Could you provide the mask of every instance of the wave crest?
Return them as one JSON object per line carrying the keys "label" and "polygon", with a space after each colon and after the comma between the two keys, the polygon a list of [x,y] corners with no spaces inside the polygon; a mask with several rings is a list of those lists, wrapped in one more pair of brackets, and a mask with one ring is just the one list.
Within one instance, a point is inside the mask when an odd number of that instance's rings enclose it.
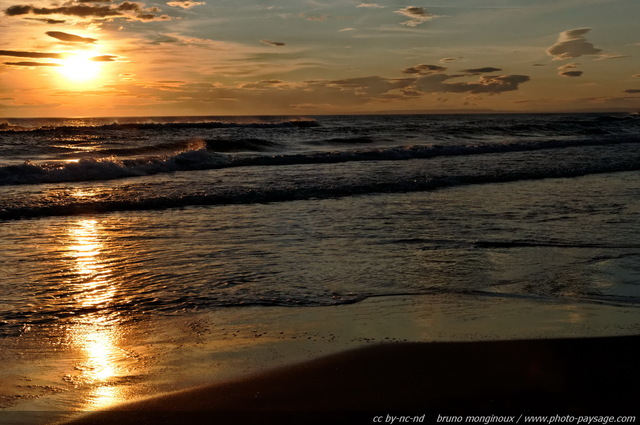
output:
{"label": "wave crest", "polygon": [[617,137],[587,140],[552,140],[523,143],[505,143],[466,145],[433,145],[347,151],[270,155],[233,156],[215,152],[217,143],[231,151],[232,146],[238,146],[235,151],[247,150],[250,146],[259,151],[275,144],[261,139],[250,139],[246,141],[206,141],[195,139],[183,145],[181,150],[171,156],[158,156],[135,159],[97,158],[87,158],[72,162],[40,165],[29,162],[19,165],[0,167],[0,185],[8,185],[71,182],[94,180],[107,180],[128,177],[133,177],[180,171],[198,170],[246,166],[269,166],[337,163],[361,161],[394,161],[430,158],[444,156],[458,156],[533,151],[548,149],[561,149],[577,146],[610,145],[640,142],[638,137]]}
{"label": "wave crest", "polygon": [[[172,156],[125,160],[117,159],[113,157],[103,158],[85,158],[75,161],[53,164],[35,164],[28,161],[20,165],[5,166],[0,168],[0,185],[32,184],[108,180],[129,177],[136,177],[178,171],[195,170],[217,168],[224,166],[228,163],[228,158],[204,149],[182,151]],[[194,146],[198,146],[196,141]]]}

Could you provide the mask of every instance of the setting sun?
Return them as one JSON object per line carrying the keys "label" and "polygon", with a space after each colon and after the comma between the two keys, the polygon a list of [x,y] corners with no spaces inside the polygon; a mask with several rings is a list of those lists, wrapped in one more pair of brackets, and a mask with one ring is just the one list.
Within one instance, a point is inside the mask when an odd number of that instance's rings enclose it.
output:
{"label": "setting sun", "polygon": [[64,77],[73,82],[86,82],[97,78],[100,72],[100,63],[92,59],[96,55],[92,52],[77,52],[62,61],[58,70]]}

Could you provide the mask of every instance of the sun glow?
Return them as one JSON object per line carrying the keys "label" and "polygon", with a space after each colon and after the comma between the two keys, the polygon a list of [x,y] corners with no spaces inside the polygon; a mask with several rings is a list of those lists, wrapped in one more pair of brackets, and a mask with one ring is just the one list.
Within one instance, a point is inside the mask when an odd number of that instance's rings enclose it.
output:
{"label": "sun glow", "polygon": [[101,63],[91,59],[97,56],[94,52],[75,52],[67,58],[61,61],[61,66],[57,68],[58,70],[64,77],[72,82],[79,83],[87,82],[96,79],[100,73]]}

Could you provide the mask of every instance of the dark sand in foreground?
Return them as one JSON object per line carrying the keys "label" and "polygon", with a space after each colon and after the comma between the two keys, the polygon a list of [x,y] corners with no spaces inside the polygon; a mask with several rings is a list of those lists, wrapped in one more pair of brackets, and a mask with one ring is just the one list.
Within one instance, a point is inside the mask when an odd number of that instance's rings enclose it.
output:
{"label": "dark sand in foreground", "polygon": [[74,420],[70,424],[95,424],[270,423],[372,423],[380,415],[415,415],[416,420],[426,414],[425,423],[434,423],[438,414],[467,415],[542,414],[632,415],[639,411],[640,389],[640,336],[598,338],[476,342],[430,343],[400,343],[369,346],[273,370],[234,381],[196,388],[119,406]]}

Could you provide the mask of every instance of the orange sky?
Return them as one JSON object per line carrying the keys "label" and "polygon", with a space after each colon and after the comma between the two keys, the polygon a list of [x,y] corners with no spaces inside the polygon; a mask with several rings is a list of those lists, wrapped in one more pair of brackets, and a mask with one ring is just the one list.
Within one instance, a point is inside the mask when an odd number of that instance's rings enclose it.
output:
{"label": "orange sky", "polygon": [[357,1],[284,0],[279,2],[235,1],[196,2],[192,1],[147,2],[80,0],[23,3],[19,0],[0,0],[2,15],[0,23],[0,117],[55,116],[318,114],[446,110],[555,111],[591,110],[612,111],[640,110],[640,32],[637,25],[640,3],[636,0],[457,0],[415,3],[364,3]]}

